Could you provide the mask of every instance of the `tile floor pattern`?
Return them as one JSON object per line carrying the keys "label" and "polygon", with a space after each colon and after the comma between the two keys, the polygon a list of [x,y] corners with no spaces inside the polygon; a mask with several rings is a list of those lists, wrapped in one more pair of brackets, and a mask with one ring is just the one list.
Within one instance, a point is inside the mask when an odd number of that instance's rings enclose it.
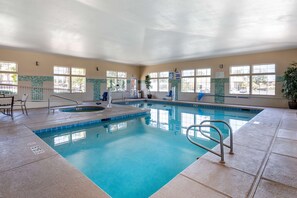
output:
{"label": "tile floor pattern", "polygon": [[[247,124],[236,132],[234,136],[234,155],[227,154],[229,150],[225,149],[225,164],[219,163],[219,158],[209,153],[199,159],[179,174],[165,186],[155,193],[152,197],[268,197],[297,197],[297,111],[293,110],[267,108],[255,117]],[[47,197],[110,197],[86,177],[68,163],[58,154],[34,134],[31,130],[68,124],[121,115],[125,115],[142,111],[133,107],[114,105],[112,109],[108,109],[100,113],[66,113],[58,112],[48,114],[46,109],[33,109],[29,111],[29,116],[25,116],[19,111],[15,113],[14,120],[7,116],[0,115],[0,198],[28,197],[32,198]],[[30,148],[38,146],[45,152],[35,155]]]}

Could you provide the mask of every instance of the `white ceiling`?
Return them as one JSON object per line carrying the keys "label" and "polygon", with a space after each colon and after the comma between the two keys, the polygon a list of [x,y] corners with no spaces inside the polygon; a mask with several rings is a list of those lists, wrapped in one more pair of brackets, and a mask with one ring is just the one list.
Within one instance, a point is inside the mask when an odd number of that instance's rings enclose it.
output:
{"label": "white ceiling", "polygon": [[0,47],[13,47],[88,58],[93,58],[139,65],[148,65],[186,59],[195,59],[227,55],[248,53],[281,49],[297,48],[297,0],[61,0],[0,0]]}

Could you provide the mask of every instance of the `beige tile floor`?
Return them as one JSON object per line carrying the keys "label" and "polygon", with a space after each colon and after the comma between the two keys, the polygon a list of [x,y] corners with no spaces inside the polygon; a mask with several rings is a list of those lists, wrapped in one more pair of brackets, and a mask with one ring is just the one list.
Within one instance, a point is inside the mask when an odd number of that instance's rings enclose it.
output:
{"label": "beige tile floor", "polygon": [[[219,163],[219,158],[211,154],[206,154],[179,174],[165,186],[155,193],[152,197],[282,197],[297,197],[297,111],[292,110],[267,108],[234,134],[234,155],[227,154],[229,150],[225,149],[225,164]],[[25,116],[20,112],[16,112],[13,120],[9,117],[0,114],[0,198],[23,197],[108,197],[108,195],[72,166],[34,134],[31,130],[92,120],[134,113],[142,111],[133,107],[114,105],[112,109],[108,109],[100,113],[64,113],[58,112],[48,114],[46,109],[29,110],[29,116]],[[30,149],[37,146],[44,151],[36,156]]]}

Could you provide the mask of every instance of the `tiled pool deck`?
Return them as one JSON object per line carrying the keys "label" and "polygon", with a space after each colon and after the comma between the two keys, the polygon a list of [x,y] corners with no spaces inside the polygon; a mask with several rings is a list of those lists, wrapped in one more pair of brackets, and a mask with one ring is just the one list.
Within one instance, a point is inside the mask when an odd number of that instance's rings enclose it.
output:
{"label": "tiled pool deck", "polygon": [[[234,136],[234,155],[229,155],[226,149],[225,164],[219,163],[219,158],[210,154],[205,155],[187,168],[166,185],[153,195],[153,197],[279,197],[297,197],[297,110],[267,108],[236,132]],[[133,107],[113,105],[113,108],[100,113],[65,113],[57,112],[48,114],[47,109],[35,109],[29,110],[29,117],[25,116],[20,112],[16,112],[13,121],[9,116],[0,115],[0,198],[23,197],[37,198],[42,197],[109,197],[105,193],[52,149],[31,131],[43,128],[48,128],[117,116],[139,113],[145,111]],[[36,155],[32,152],[32,148],[38,146],[45,152]]]}

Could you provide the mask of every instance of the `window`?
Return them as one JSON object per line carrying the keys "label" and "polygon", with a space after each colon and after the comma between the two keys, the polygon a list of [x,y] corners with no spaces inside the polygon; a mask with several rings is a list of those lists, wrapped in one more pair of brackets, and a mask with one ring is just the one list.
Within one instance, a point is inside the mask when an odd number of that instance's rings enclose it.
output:
{"label": "window", "polygon": [[250,66],[234,66],[230,67],[230,94],[250,94],[250,90],[252,90],[251,94],[256,95],[275,95],[275,64],[265,64],[261,65],[253,65],[252,68],[252,73],[250,70]]}
{"label": "window", "polygon": [[275,95],[275,66],[274,64],[271,64],[267,65],[253,65],[252,78],[252,94],[261,95]]}
{"label": "window", "polygon": [[83,68],[70,67],[60,66],[54,66],[54,92],[59,93],[82,93],[86,92],[86,70]]}
{"label": "window", "polygon": [[158,72],[149,73],[149,75],[151,79],[151,86],[150,91],[157,92],[157,91],[162,92],[168,92],[169,88],[169,79],[168,81],[169,76],[169,72],[165,71],[163,72],[156,73]]}
{"label": "window", "polygon": [[195,70],[183,70],[181,76],[182,76],[181,81],[181,91],[184,92],[194,93],[195,80],[194,76],[195,74]]}
{"label": "window", "polygon": [[250,66],[234,66],[230,67],[230,94],[249,94],[250,92]]}
{"label": "window", "polygon": [[211,83],[211,69],[197,69],[196,72],[196,76],[199,76],[197,77],[196,78],[196,92],[210,93]]}
{"label": "window", "polygon": [[181,91],[183,92],[194,93],[194,92],[198,93],[202,92],[205,93],[210,93],[211,87],[211,70],[210,68],[207,68],[203,69],[199,69],[193,70],[195,69],[189,70],[183,70],[181,76],[182,74],[181,83]]}
{"label": "window", "polygon": [[158,84],[159,82],[159,92],[168,92],[169,88],[169,79],[168,81],[169,76],[169,72],[160,72],[159,75]]}
{"label": "window", "polygon": [[107,80],[107,89],[110,89],[112,91],[123,91],[127,90],[127,74],[126,72],[108,71],[106,72]]}
{"label": "window", "polygon": [[18,79],[17,68],[17,64],[13,62],[0,62],[0,93],[3,94],[15,94],[17,93]]}
{"label": "window", "polygon": [[158,73],[156,72],[152,72],[154,73],[149,73],[149,75],[151,79],[151,86],[150,91],[157,92],[158,90],[158,81],[157,76],[158,78]]}

